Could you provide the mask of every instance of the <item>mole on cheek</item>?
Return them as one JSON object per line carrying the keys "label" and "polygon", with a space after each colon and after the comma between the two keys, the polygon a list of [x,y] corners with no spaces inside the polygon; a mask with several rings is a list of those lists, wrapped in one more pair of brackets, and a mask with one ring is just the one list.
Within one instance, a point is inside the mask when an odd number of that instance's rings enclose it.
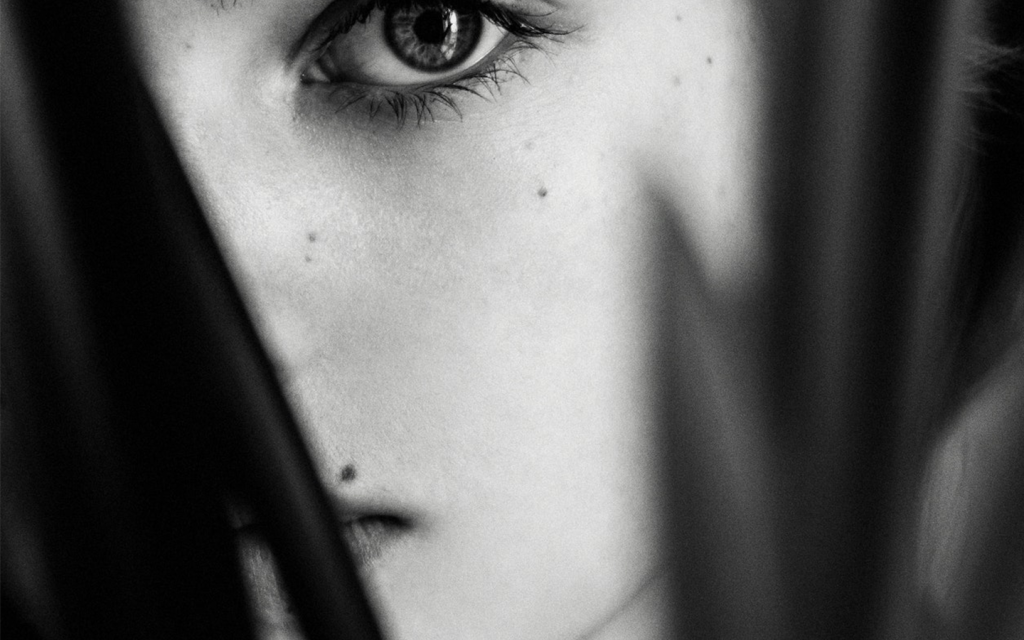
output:
{"label": "mole on cheek", "polygon": [[[317,235],[315,231],[311,231],[307,233],[307,238],[310,243],[315,243],[317,239]],[[304,257],[304,262],[308,263],[312,262],[312,256],[307,253]]]}
{"label": "mole on cheek", "polygon": [[709,56],[706,58],[706,62],[709,66],[710,65],[713,63],[713,58]]}
{"label": "mole on cheek", "polygon": [[548,192],[547,188],[542,186],[538,189],[537,194],[539,197],[543,198],[547,196]]}
{"label": "mole on cheek", "polygon": [[340,471],[338,477],[341,482],[348,482],[353,481],[356,477],[356,470],[353,464],[348,464],[343,467]]}
{"label": "mole on cheek", "polygon": [[680,76],[676,75],[672,77],[672,82],[673,86],[677,86],[677,87],[681,85],[681,80]]}

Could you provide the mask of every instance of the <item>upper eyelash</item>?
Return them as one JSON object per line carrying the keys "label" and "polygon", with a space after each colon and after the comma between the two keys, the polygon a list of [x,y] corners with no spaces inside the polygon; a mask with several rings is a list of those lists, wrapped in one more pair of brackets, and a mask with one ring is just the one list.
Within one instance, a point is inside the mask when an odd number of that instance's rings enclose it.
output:
{"label": "upper eyelash", "polygon": [[[375,10],[387,10],[390,6],[412,5],[424,8],[444,8],[477,12],[500,28],[515,36],[522,38],[556,37],[569,35],[573,31],[552,27],[543,27],[531,21],[546,17],[551,14],[526,14],[508,9],[487,0],[370,0],[356,8],[349,8],[308,45],[309,51],[320,51],[326,49],[335,38],[348,32],[358,24],[366,22]],[[325,16],[332,12],[332,4],[320,16]],[[323,19],[316,19],[315,24],[321,23]]]}

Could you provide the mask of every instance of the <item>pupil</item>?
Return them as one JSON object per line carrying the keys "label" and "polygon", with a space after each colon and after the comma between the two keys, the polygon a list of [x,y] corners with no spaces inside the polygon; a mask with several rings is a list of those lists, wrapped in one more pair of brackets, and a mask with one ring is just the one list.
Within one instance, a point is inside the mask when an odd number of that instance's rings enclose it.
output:
{"label": "pupil", "polygon": [[444,15],[438,10],[424,11],[420,16],[417,17],[413,25],[413,31],[417,38],[427,44],[434,45],[439,45],[443,43],[448,33],[447,24]]}

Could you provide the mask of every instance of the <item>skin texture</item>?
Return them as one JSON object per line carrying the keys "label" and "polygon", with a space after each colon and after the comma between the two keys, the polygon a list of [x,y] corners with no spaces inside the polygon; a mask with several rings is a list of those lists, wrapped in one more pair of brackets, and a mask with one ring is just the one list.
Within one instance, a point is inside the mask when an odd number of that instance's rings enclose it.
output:
{"label": "skin texture", "polygon": [[299,79],[303,70],[290,56],[324,0],[245,0],[229,8],[182,0],[125,0],[125,12],[146,83],[153,94],[281,373],[329,490],[345,500],[410,519],[411,530],[365,567],[366,580],[389,633],[395,638],[657,638],[664,633],[659,574],[656,444],[650,399],[652,192],[670,200],[715,290],[742,291],[756,267],[759,235],[751,209],[760,102],[756,27],[744,0],[574,0],[517,2],[574,32],[516,58],[528,82],[510,78],[493,100],[457,94],[462,119],[440,105],[434,122],[398,124],[384,111],[371,120],[360,106],[341,110]]}

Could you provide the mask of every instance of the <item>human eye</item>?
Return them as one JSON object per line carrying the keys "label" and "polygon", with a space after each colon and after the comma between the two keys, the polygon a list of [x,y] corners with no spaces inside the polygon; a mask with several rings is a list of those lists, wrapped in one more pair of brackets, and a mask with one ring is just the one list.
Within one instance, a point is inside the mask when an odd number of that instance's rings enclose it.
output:
{"label": "human eye", "polygon": [[551,12],[533,12],[484,0],[371,0],[353,5],[352,0],[338,0],[321,13],[303,39],[307,63],[301,74],[302,83],[313,91],[326,91],[326,99],[339,110],[362,107],[371,118],[387,112],[400,124],[411,117],[419,124],[435,118],[435,108],[441,106],[461,116],[460,100],[465,96],[496,98],[504,81],[523,78],[517,59],[523,50],[537,49],[544,39],[556,39],[571,32],[551,23]]}

